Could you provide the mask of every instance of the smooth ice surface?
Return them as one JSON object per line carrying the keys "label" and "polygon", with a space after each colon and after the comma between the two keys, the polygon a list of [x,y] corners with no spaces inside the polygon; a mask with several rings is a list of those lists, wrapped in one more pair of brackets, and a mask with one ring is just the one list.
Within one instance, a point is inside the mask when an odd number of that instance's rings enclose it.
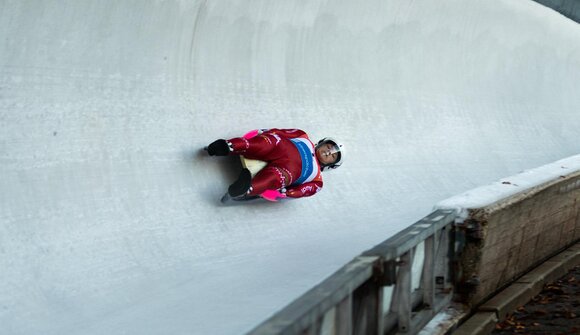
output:
{"label": "smooth ice surface", "polygon": [[[534,2],[521,0],[361,1],[176,1],[66,1],[0,0],[0,283],[0,334],[236,334],[245,332],[332,273],[351,258],[426,215],[437,201],[513,174],[579,153],[580,105],[580,30],[578,24]],[[230,167],[235,160],[205,157],[198,150],[217,138],[235,136],[259,127],[301,127],[314,138],[333,136],[342,140],[347,149],[344,166],[325,175],[325,187],[318,196],[286,203],[223,208],[217,201],[236,174]]]}

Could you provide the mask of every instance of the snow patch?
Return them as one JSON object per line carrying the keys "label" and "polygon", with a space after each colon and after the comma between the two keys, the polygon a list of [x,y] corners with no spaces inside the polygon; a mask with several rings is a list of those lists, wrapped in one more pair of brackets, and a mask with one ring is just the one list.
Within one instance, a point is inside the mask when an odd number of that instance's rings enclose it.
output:
{"label": "snow patch", "polygon": [[[439,202],[434,209],[451,209],[457,212],[459,220],[464,220],[468,214],[467,209],[472,208],[481,208],[524,191],[555,179],[568,177],[570,175],[580,171],[580,155],[575,155],[537,168],[521,172],[521,173],[501,180],[488,185],[482,186]],[[576,182],[562,187],[561,191],[570,191],[580,186],[580,182]]]}

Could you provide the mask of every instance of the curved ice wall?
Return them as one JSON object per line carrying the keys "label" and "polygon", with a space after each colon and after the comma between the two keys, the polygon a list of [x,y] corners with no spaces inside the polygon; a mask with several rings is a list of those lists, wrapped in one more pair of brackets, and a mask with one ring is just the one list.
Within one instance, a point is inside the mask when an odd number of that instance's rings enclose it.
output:
{"label": "curved ice wall", "polygon": [[[235,334],[247,331],[365,249],[381,241],[425,215],[437,201],[466,190],[579,152],[580,107],[580,31],[577,24],[532,1],[322,1],[8,1],[0,2],[0,323],[4,334]],[[331,135],[345,141],[346,161],[342,168],[326,175],[324,191],[313,198],[278,204],[263,204],[231,208],[221,207],[217,201],[234,177],[233,160],[205,157],[198,149],[217,138],[234,136],[258,127],[299,127],[315,138]]]}

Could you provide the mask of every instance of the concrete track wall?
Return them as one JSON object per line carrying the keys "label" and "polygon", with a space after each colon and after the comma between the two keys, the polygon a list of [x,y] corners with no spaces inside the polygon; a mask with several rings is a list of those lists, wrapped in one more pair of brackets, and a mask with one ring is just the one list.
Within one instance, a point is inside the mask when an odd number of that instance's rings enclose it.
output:
{"label": "concrete track wall", "polygon": [[[466,235],[465,246],[458,261],[458,291],[470,305],[477,305],[517,278],[549,257],[580,239],[580,172],[569,167],[570,161],[561,161],[538,169],[531,179],[524,174],[504,179],[500,183],[476,189],[467,196],[457,196],[456,200],[464,197],[453,206],[463,213],[459,223]],[[494,202],[484,201],[477,205],[462,202],[469,198],[473,199],[481,196],[493,200],[493,193],[501,192]],[[520,181],[533,184],[505,197],[501,189],[518,189]],[[537,177],[541,182],[537,185],[533,185]],[[447,200],[447,204],[454,202]],[[555,173],[559,170],[561,174]]]}

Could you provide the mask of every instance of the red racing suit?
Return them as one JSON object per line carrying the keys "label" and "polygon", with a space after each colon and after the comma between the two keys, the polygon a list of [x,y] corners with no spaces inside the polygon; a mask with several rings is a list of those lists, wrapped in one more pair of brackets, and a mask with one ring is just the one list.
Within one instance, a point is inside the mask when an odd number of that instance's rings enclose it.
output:
{"label": "red racing suit", "polygon": [[247,158],[265,161],[267,165],[252,179],[249,195],[259,195],[268,190],[285,190],[286,197],[297,198],[311,196],[321,190],[323,184],[320,165],[315,153],[315,147],[304,131],[297,129],[275,129],[271,129],[258,131],[256,135],[233,138],[227,141],[230,147],[231,153],[242,155]]}

